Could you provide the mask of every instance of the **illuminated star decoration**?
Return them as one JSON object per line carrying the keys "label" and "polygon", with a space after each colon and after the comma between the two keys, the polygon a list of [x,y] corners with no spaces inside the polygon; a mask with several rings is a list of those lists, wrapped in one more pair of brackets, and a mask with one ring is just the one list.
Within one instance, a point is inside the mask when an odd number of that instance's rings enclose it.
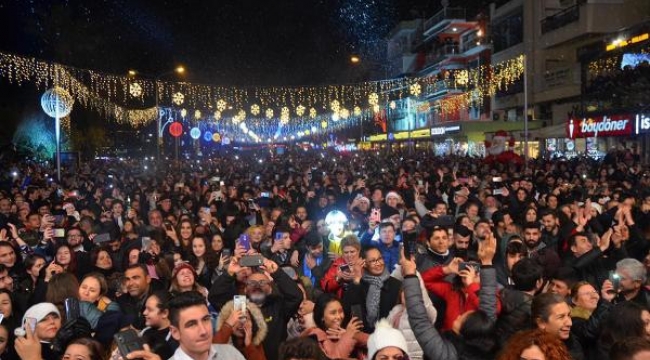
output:
{"label": "illuminated star decoration", "polygon": [[227,102],[225,100],[221,99],[220,99],[216,102],[216,106],[218,110],[222,112],[226,109],[227,105]]}
{"label": "illuminated star decoration", "polygon": [[143,92],[142,87],[139,83],[131,83],[129,87],[129,92],[132,97],[139,97],[141,96]]}
{"label": "illuminated star decoration", "polygon": [[172,94],[172,101],[174,104],[179,106],[183,104],[185,98],[183,94],[179,92]]}
{"label": "illuminated star decoration", "polygon": [[256,116],[260,114],[260,106],[257,104],[253,104],[250,111],[252,115]]}

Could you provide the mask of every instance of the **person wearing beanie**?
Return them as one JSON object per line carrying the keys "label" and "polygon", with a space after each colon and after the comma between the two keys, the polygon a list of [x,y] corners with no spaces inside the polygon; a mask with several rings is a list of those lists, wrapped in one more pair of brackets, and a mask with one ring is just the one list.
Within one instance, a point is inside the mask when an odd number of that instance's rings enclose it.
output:
{"label": "person wearing beanie", "polygon": [[[26,327],[16,329],[15,333],[17,336],[15,343],[15,348],[17,353],[21,359],[31,359],[56,360],[59,356],[52,349],[51,344],[56,337],[57,333],[61,327],[61,316],[59,311],[55,305],[51,303],[40,303],[30,307],[25,313],[22,322]],[[31,320],[36,324],[34,329],[31,328]]]}
{"label": "person wearing beanie", "polygon": [[375,325],[375,330],[368,339],[367,348],[368,346],[368,359],[373,360],[379,358],[396,358],[399,356],[408,356],[408,348],[406,340],[403,334],[400,330],[393,328],[386,319],[382,319]]}

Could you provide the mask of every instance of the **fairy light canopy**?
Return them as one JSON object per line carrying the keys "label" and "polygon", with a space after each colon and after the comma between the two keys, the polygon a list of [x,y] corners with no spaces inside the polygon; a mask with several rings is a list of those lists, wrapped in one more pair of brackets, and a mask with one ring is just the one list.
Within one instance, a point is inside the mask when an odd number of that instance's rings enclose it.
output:
{"label": "fairy light canopy", "polygon": [[[173,114],[179,114],[182,106],[184,119],[189,109],[193,116],[183,120],[193,121],[216,125],[245,123],[251,131],[260,136],[271,133],[281,125],[294,133],[312,134],[311,128],[323,128],[323,121],[333,120],[336,124],[327,128],[330,132],[342,127],[358,125],[362,121],[368,120],[383,107],[387,108],[396,101],[411,97],[425,99],[429,89],[434,89],[439,79],[435,77],[421,77],[389,79],[352,84],[313,86],[240,87],[142,79],[134,81],[133,77],[101,73],[93,70],[76,68],[22,56],[0,52],[0,77],[14,84],[33,83],[39,88],[49,88],[56,84],[69,93],[70,98],[81,106],[96,110],[106,117],[137,128],[154,120],[159,112],[153,105],[157,86],[160,110],[171,109]],[[504,62],[468,70],[458,70],[444,80],[469,90],[452,101],[440,102],[437,107],[450,111],[452,107],[467,106],[470,102],[492,95],[519,80],[523,73],[523,57],[518,57]]]}

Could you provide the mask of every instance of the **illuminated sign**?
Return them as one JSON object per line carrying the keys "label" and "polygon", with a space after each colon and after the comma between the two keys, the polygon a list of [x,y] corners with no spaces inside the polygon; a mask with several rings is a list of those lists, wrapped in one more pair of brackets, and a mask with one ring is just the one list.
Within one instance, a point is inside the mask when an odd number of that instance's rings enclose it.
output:
{"label": "illuminated sign", "polygon": [[373,135],[369,137],[370,142],[385,141],[387,140],[387,134],[379,134],[377,135]]}
{"label": "illuminated sign", "polygon": [[394,139],[397,140],[408,139],[409,135],[409,132],[399,132],[394,134]]}
{"label": "illuminated sign", "polygon": [[443,135],[449,134],[452,133],[456,133],[460,131],[461,129],[460,125],[457,125],[453,126],[435,127],[431,128],[430,132],[432,136]]}
{"label": "illuminated sign", "polygon": [[650,115],[647,115],[637,114],[635,118],[636,128],[636,134],[648,132],[650,132]]}
{"label": "illuminated sign", "polygon": [[602,116],[581,119],[575,118],[568,119],[566,131],[569,138],[591,137],[604,136],[622,136],[631,135],[633,131],[633,127],[635,123],[633,115],[628,115]]}
{"label": "illuminated sign", "polygon": [[422,138],[429,137],[431,134],[429,129],[424,129],[422,130],[411,131],[410,136],[412,138]]}
{"label": "illuminated sign", "polygon": [[606,46],[606,51],[610,51],[615,49],[624,47],[629,45],[647,40],[650,38],[650,33],[643,33],[645,34],[638,35],[633,37],[629,39],[619,39],[614,41]]}

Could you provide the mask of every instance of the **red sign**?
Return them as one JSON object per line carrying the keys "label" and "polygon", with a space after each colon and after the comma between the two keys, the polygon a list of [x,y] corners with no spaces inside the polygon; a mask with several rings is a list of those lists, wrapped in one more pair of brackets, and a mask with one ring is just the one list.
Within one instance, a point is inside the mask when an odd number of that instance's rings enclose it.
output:
{"label": "red sign", "polygon": [[567,137],[571,139],[585,137],[612,136],[623,136],[632,135],[634,129],[635,119],[633,115],[625,114],[626,115],[602,116],[592,117],[580,119],[578,118],[570,118],[567,124],[566,129]]}
{"label": "red sign", "polygon": [[170,134],[174,137],[178,137],[182,134],[183,130],[182,126],[180,122],[175,122],[170,125],[169,130]]}

